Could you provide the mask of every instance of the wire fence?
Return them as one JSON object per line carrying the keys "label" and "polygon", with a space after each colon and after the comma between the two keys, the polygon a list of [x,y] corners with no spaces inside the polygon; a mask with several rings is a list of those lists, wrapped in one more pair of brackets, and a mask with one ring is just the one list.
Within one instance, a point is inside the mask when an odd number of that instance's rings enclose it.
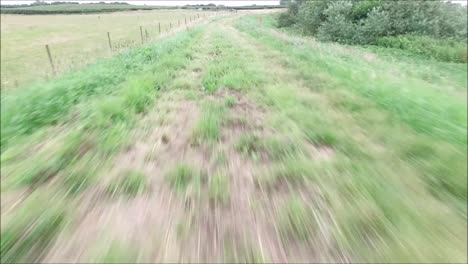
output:
{"label": "wire fence", "polygon": [[4,55],[2,50],[1,63],[1,74],[2,76],[1,89],[10,88],[25,85],[29,83],[41,80],[47,80],[55,75],[65,72],[75,70],[97,60],[115,55],[125,50],[141,46],[181,30],[188,29],[198,23],[205,20],[210,17],[223,14],[225,12],[201,12],[195,14],[169,21],[148,23],[141,25],[136,25],[129,30],[133,31],[130,35],[127,33],[122,36],[122,29],[114,34],[112,31],[98,32],[103,35],[99,42],[84,42],[82,46],[77,47],[71,43],[66,43],[61,45],[47,44],[41,49],[23,56],[9,57]]}

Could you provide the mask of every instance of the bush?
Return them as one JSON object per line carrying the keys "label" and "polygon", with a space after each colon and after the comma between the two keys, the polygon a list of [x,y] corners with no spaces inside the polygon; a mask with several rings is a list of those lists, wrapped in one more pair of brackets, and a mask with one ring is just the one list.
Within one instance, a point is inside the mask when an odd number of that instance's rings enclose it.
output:
{"label": "bush", "polygon": [[329,41],[334,41],[342,43],[350,43],[354,42],[353,40],[356,35],[356,27],[350,20],[351,16],[351,12],[352,4],[350,1],[342,1],[338,2],[335,2],[328,5],[327,9],[325,9],[323,13],[328,19],[322,23],[317,32],[317,36],[320,40]]}
{"label": "bush", "polygon": [[277,26],[281,28],[282,27],[287,27],[291,26],[296,23],[296,19],[288,12],[284,12],[279,15],[277,19]]}
{"label": "bush", "polygon": [[319,2],[312,1],[309,2],[305,2],[301,7],[297,14],[299,23],[300,25],[306,33],[315,34],[322,23],[326,20],[326,16],[324,13],[325,9],[329,6],[327,1],[317,1]]}
{"label": "bush", "polygon": [[436,39],[426,36],[399,36],[397,37],[387,37],[381,38],[377,41],[377,45],[385,47],[395,48],[405,50],[417,54],[436,59],[442,61],[467,63],[467,45],[453,40],[444,40]]}
{"label": "bush", "polygon": [[290,4],[288,12],[280,15],[278,19],[278,26],[289,26],[295,22],[305,33],[317,36],[319,40],[334,41],[349,44],[375,44],[379,38],[404,35],[425,35],[435,38],[450,38],[462,42],[466,42],[467,36],[467,7],[443,1],[374,1],[363,0],[338,1],[326,0],[322,1],[295,1]]}

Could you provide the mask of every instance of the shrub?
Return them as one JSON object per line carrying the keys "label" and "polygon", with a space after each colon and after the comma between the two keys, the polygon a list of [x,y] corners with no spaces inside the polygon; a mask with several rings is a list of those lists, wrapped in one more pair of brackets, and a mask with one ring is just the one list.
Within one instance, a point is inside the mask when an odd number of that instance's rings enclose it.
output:
{"label": "shrub", "polygon": [[296,23],[296,20],[294,16],[289,13],[291,12],[284,12],[279,15],[277,21],[278,22],[277,26],[280,27],[287,27],[291,26]]}
{"label": "shrub", "polygon": [[467,7],[443,1],[370,1],[366,0],[338,1],[324,0],[326,1],[296,1],[290,4],[288,12],[280,15],[278,19],[278,26],[289,26],[295,21],[300,28],[307,34],[316,35],[320,40],[333,41],[350,44],[375,44],[378,39],[383,37],[413,34],[418,35],[426,35],[436,38],[450,38],[460,41],[467,41]]}
{"label": "shrub", "polygon": [[401,49],[413,53],[443,61],[450,62],[456,62],[467,63],[467,45],[453,40],[444,40],[436,39],[426,36],[399,36],[397,37],[387,37],[381,38],[376,42],[380,46]]}

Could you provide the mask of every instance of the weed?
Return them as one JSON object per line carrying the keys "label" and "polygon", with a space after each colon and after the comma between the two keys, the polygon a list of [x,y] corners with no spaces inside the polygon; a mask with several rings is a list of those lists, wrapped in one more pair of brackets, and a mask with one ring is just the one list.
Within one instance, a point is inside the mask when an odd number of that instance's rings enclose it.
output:
{"label": "weed", "polygon": [[142,173],[142,172],[134,170],[129,170],[124,173],[120,178],[113,182],[107,187],[107,191],[111,196],[120,195],[125,195],[131,197],[135,196],[142,193],[149,188],[148,183],[147,176]]}
{"label": "weed", "polygon": [[1,238],[1,258],[3,263],[11,263],[40,261],[39,257],[44,255],[43,254],[50,245],[58,233],[64,227],[66,216],[65,209],[60,202],[52,203],[43,197],[32,195],[11,219],[2,217],[2,220],[7,220],[4,228],[2,225]]}
{"label": "weed", "polygon": [[209,143],[214,143],[220,139],[221,128],[225,112],[225,107],[213,102],[209,102],[204,105],[202,115],[200,119],[196,125],[192,136],[192,140],[194,144]]}
{"label": "weed", "polygon": [[201,177],[200,172],[194,169],[187,165],[183,164],[178,164],[167,176],[167,178],[172,187],[177,191],[181,192],[186,190],[188,188],[190,184],[194,183],[195,184],[199,184]]}
{"label": "weed", "polygon": [[225,204],[228,202],[230,194],[229,193],[229,180],[227,176],[221,173],[217,173],[209,178],[208,197],[209,195],[210,200],[220,204]]}
{"label": "weed", "polygon": [[98,262],[105,263],[135,263],[138,257],[136,253],[131,250],[121,242],[113,241],[108,249],[102,256]]}
{"label": "weed", "polygon": [[224,262],[229,263],[264,263],[268,262],[262,254],[258,248],[257,248],[251,243],[244,241],[240,243],[235,241],[224,241]]}
{"label": "weed", "polygon": [[262,144],[260,143],[260,139],[258,136],[250,134],[244,134],[242,135],[241,135],[234,147],[235,149],[236,150],[246,155],[251,156],[256,155],[257,152],[263,148]]}
{"label": "weed", "polygon": [[236,98],[233,96],[229,96],[227,97],[226,97],[224,101],[226,106],[229,108],[232,108],[236,103]]}
{"label": "weed", "polygon": [[262,153],[275,160],[280,160],[288,157],[289,156],[293,156],[298,153],[298,147],[289,140],[280,139],[275,137],[271,138],[263,139],[259,138],[257,135],[247,134],[243,134],[239,139],[235,145],[234,148],[238,151],[253,158],[257,160]]}
{"label": "weed", "polygon": [[279,229],[281,235],[286,241],[290,239],[296,239],[304,241],[310,240],[318,228],[316,220],[311,208],[310,208],[302,201],[296,197],[292,197],[284,207],[279,213],[279,217],[278,221]]}

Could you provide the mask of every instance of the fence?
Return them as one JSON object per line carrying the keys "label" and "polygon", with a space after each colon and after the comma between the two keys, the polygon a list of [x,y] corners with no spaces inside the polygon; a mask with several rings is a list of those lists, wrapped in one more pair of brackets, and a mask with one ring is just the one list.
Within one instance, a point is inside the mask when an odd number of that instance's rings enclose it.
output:
{"label": "fence", "polygon": [[204,12],[202,13],[192,14],[170,21],[158,22],[142,25],[136,25],[128,31],[134,31],[133,38],[128,38],[122,37],[110,31],[102,32],[102,41],[84,44],[79,52],[73,52],[62,45],[60,48],[53,44],[45,44],[42,49],[32,54],[9,58],[4,58],[2,49],[2,80],[1,89],[25,85],[32,82],[40,80],[46,80],[55,75],[64,72],[77,69],[100,58],[110,57],[127,49],[137,47],[158,39],[174,32],[181,30],[188,29],[196,23],[200,22],[209,17],[222,14],[221,12]]}

